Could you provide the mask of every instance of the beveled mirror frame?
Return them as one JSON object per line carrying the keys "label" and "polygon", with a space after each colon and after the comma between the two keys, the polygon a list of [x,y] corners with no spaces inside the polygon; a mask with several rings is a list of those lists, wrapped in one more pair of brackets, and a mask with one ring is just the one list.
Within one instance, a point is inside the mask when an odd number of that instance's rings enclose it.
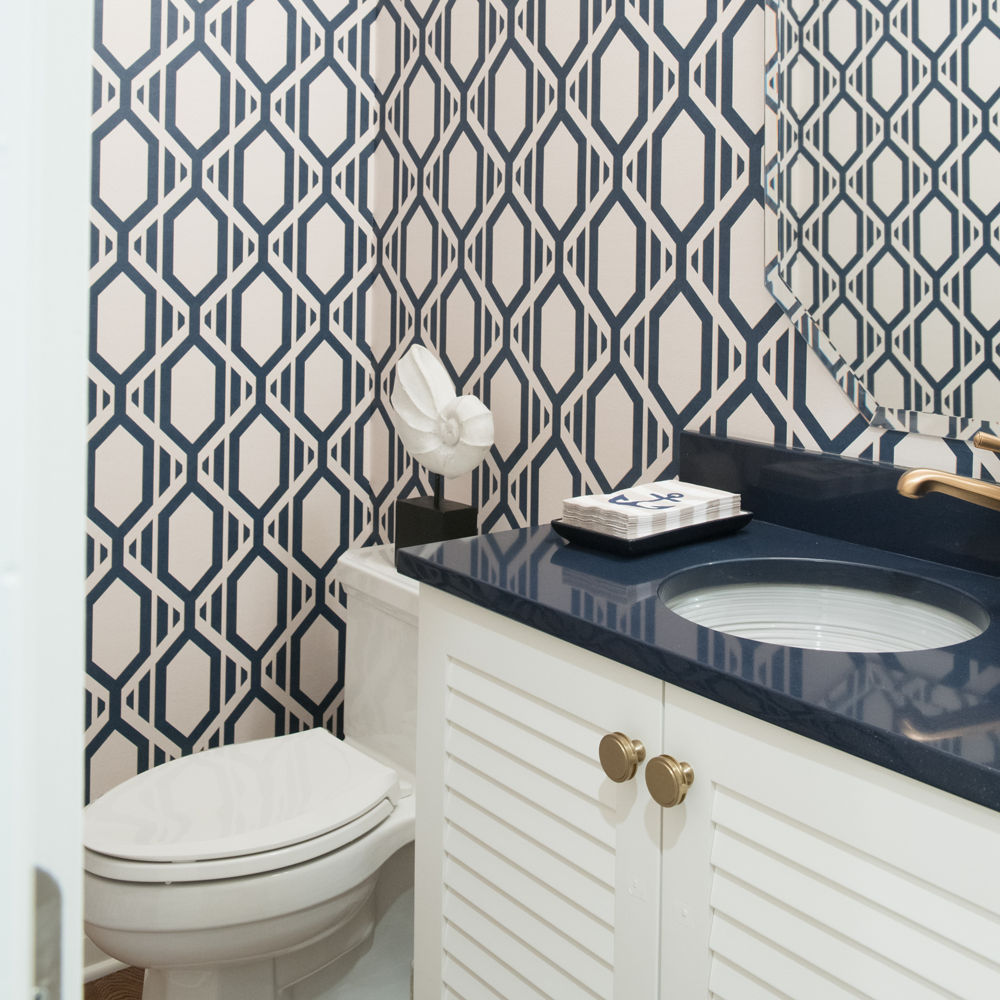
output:
{"label": "beveled mirror frame", "polygon": [[[797,221],[790,205],[789,189],[793,163],[800,151],[806,153],[804,142],[801,151],[798,142],[799,125],[790,107],[792,64],[805,51],[796,45],[804,34],[812,44],[819,36],[818,32],[828,32],[830,18],[857,13],[859,26],[865,0],[859,4],[851,0],[778,0],[766,0],[765,63],[765,141],[764,164],[765,214],[765,282],[798,331],[807,341],[863,416],[874,426],[941,437],[968,439],[978,429],[990,430],[1000,424],[1000,402],[996,403],[997,417],[937,412],[882,405],[842,353],[832,337],[792,288],[791,270],[795,265],[796,254],[803,249],[802,259],[806,258],[805,247],[796,242],[797,236],[805,227]],[[963,400],[979,394],[966,386],[962,379],[970,366],[976,366],[981,378],[984,372],[991,381],[999,371],[1000,337],[994,338],[978,316],[969,318],[967,306],[954,330],[953,340],[970,357],[952,355],[951,370],[957,374],[950,398]],[[1000,302],[1000,263],[987,234],[996,229],[997,245],[1000,249],[1000,229],[995,218],[983,220],[981,233],[975,233],[975,221],[982,206],[974,206],[969,216],[974,218],[972,237],[986,246],[969,251],[968,220],[958,208],[953,215],[955,236],[950,238],[956,242],[960,222],[966,225],[963,234],[964,246],[953,246],[955,263],[950,262],[949,275],[959,274],[953,280],[965,282],[963,290],[974,277],[969,275],[984,260],[997,274],[996,293]],[[906,170],[913,171],[913,189],[919,189],[920,211],[933,201],[941,201],[947,213],[948,207],[937,188],[937,167],[904,160],[904,189],[909,190]],[[874,232],[884,243],[888,253],[899,256],[892,244],[899,232],[880,232],[878,223],[874,227],[864,221],[858,221],[858,256],[870,255],[872,248],[867,242]],[[922,393],[917,360],[893,356],[895,374],[912,381],[904,387],[904,397]],[[908,338],[907,331],[889,330],[883,328],[874,332],[883,342],[891,336],[892,344],[881,349],[883,358],[898,342],[918,343],[917,329]],[[826,170],[822,163],[825,204],[838,198],[838,191],[830,191],[830,177],[839,171],[835,165]],[[1000,137],[978,135],[969,145],[996,146],[998,167],[1000,172]],[[861,122],[867,121],[869,130],[874,119],[877,136],[885,110],[873,113],[866,119],[860,109],[858,130],[861,135]],[[964,54],[979,28],[964,28],[968,33],[953,43]],[[955,153],[949,169],[961,169],[971,154],[967,151]],[[828,260],[823,260],[827,268],[823,278],[827,286],[836,288],[836,276],[831,283],[830,275],[837,267]],[[828,153],[831,142],[825,132],[820,140],[814,131],[811,135],[813,146],[825,145]],[[825,99],[822,94],[813,104],[819,105],[825,100],[832,104],[841,99],[828,90]],[[916,129],[918,111],[907,105],[899,114],[909,115]],[[855,199],[864,183],[862,179],[850,194]],[[922,63],[933,62],[934,57],[921,52]],[[874,190],[875,185],[869,172],[867,194]],[[937,300],[931,300],[925,308],[939,310]],[[974,326],[971,348],[966,326]],[[873,271],[867,271],[869,286],[874,287]],[[973,120],[972,125],[987,131],[987,125]],[[826,315],[835,311],[828,297]],[[825,233],[816,240],[827,248]],[[870,61],[865,68],[866,74],[875,72]],[[823,68],[817,66],[816,81],[820,79]],[[885,142],[896,144],[896,136],[889,136]],[[989,381],[983,394],[991,397]],[[805,11],[796,14],[793,8],[796,4]],[[935,288],[942,279],[939,272],[934,281]],[[857,95],[853,91],[848,98],[853,102]],[[909,239],[916,240],[916,227]],[[961,293],[958,297],[964,304],[966,296]],[[945,9],[950,6],[942,0],[938,0]],[[858,322],[863,323],[867,316],[863,313]],[[992,297],[991,284],[985,294]],[[912,281],[918,280],[915,266]],[[948,155],[942,155],[942,161],[948,161]],[[908,9],[912,15],[915,4]],[[954,199],[952,192],[948,191],[948,197]],[[879,6],[879,12],[889,15]],[[814,191],[820,182],[814,181]],[[1000,304],[996,312],[1000,319]],[[945,44],[940,51],[948,50]],[[921,97],[912,103],[919,104]],[[912,24],[910,30],[917,34]],[[884,228],[890,230],[890,222]]]}

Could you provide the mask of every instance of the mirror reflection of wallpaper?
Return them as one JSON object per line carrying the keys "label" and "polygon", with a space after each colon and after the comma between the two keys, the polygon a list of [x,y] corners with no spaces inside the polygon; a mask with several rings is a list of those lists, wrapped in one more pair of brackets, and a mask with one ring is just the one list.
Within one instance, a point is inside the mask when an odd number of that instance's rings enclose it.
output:
{"label": "mirror reflection of wallpaper", "polygon": [[[937,0],[824,0],[808,3],[768,0],[776,47],[769,65],[768,99],[775,118],[768,171],[768,199],[777,214],[777,260],[770,261],[769,280],[785,282],[772,290],[784,302],[792,291],[797,322],[848,392],[877,424],[951,435],[968,429],[968,419],[1000,418],[1000,376],[996,332],[1000,317],[1000,134],[994,104],[1000,89],[1000,14],[992,7]],[[935,422],[891,410],[921,411],[943,415]]]}

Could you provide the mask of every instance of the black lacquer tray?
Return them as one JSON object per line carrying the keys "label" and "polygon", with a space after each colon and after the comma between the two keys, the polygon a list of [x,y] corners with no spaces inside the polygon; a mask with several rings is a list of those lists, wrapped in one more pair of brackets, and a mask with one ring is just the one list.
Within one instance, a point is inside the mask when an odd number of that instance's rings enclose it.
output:
{"label": "black lacquer tray", "polygon": [[569,543],[620,556],[637,556],[730,534],[742,529],[751,521],[753,513],[743,511],[736,515],[682,527],[636,539],[623,539],[567,524],[558,519],[551,521],[552,529]]}

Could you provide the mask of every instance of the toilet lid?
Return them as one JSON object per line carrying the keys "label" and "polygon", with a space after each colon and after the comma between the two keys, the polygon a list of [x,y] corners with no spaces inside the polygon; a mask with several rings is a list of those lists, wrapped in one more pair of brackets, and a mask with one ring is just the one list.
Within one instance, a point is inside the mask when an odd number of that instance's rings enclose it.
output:
{"label": "toilet lid", "polygon": [[89,851],[128,860],[181,862],[231,858],[283,848],[322,835],[353,822],[387,798],[394,805],[399,795],[397,773],[320,728],[294,734],[208,750],[155,767],[118,785],[84,809],[84,845]]}

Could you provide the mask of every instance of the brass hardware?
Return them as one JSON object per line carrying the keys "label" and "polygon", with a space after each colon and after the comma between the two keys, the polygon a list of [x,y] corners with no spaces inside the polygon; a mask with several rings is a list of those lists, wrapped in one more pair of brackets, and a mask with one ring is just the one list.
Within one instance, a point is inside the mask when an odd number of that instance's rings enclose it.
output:
{"label": "brass hardware", "polygon": [[613,781],[620,783],[630,780],[636,773],[639,764],[645,759],[646,753],[644,745],[639,740],[631,740],[622,732],[615,732],[604,736],[600,741],[599,750],[600,763],[607,777]]}
{"label": "brass hardware", "polygon": [[[938,492],[994,510],[1000,510],[1000,485],[950,473],[925,469],[912,469],[902,474],[897,483],[897,492],[909,498],[920,498],[931,492]],[[974,446],[994,452],[1000,452],[1000,438],[984,432],[978,432],[973,439]]]}
{"label": "brass hardware", "polygon": [[943,493],[965,501],[996,510],[1000,510],[1000,485],[953,474],[925,469],[913,469],[903,474],[898,481],[897,490],[902,495],[911,498],[919,498],[931,492]]}
{"label": "brass hardware", "polygon": [[659,805],[668,808],[681,804],[694,781],[694,771],[690,764],[678,761],[670,755],[660,755],[650,760],[645,769],[646,784],[652,797]]}
{"label": "brass hardware", "polygon": [[995,452],[1000,452],[1000,437],[981,431],[976,433],[973,439],[973,443],[975,447]]}

